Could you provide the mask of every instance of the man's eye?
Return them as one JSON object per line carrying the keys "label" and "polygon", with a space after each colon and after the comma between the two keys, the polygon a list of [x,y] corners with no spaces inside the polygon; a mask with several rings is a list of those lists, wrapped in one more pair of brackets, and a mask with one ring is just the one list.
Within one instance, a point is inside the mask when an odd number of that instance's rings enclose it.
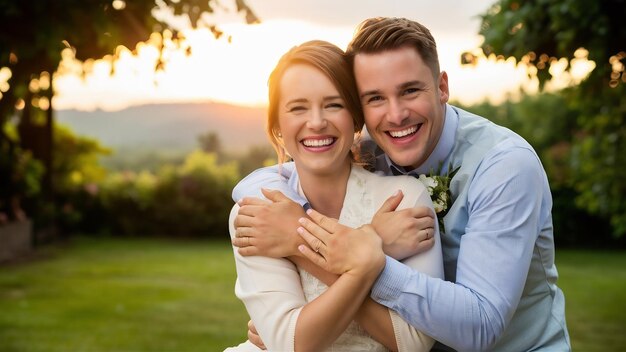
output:
{"label": "man's eye", "polygon": [[407,88],[406,90],[405,88],[404,95],[408,95],[413,94],[418,92],[420,90],[417,88]]}
{"label": "man's eye", "polygon": [[378,102],[383,100],[384,99],[380,96],[371,96],[371,97],[367,99],[367,103]]}

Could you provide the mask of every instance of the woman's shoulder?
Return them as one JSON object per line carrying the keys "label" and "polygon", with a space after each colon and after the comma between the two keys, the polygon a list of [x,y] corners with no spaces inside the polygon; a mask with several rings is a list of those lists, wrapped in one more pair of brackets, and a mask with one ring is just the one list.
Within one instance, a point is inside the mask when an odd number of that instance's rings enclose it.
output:
{"label": "woman's shoulder", "polygon": [[394,194],[398,190],[402,191],[406,198],[418,198],[422,193],[427,191],[424,185],[415,177],[403,175],[392,176],[388,176],[381,173],[373,173],[366,170],[359,166],[354,166],[354,173],[364,180],[364,186],[368,192],[372,192],[377,196],[385,199]]}
{"label": "woman's shoulder", "polygon": [[376,172],[370,172],[364,169],[363,167],[354,165],[355,173],[356,173],[366,180],[367,183],[371,186],[396,187],[396,189],[390,191],[393,193],[399,187],[403,190],[414,190],[419,191],[425,188],[421,182],[414,177],[405,175],[389,176]]}

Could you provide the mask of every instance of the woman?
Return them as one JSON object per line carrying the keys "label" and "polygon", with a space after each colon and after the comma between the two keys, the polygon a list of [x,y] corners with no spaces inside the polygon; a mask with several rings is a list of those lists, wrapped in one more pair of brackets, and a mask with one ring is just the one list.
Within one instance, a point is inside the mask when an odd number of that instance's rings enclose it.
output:
{"label": "woman", "polygon": [[[320,41],[310,41],[294,48],[283,56],[270,76],[269,83],[270,98],[268,120],[268,134],[283,163],[286,153],[294,160],[296,170],[289,183],[307,198],[313,209],[350,227],[357,227],[370,223],[375,212],[394,191],[401,190],[405,195],[398,209],[420,206],[433,207],[428,192],[416,179],[408,177],[383,177],[368,172],[353,163],[351,150],[354,144],[354,138],[363,126],[363,117],[352,72],[341,50],[332,44]],[[296,260],[297,267],[292,261],[259,256],[242,257],[235,248],[234,252],[238,276],[235,293],[243,301],[260,336],[268,350],[343,350],[352,351],[419,350],[428,351],[434,342],[431,338],[416,331],[395,313],[369,299],[369,288],[379,273],[364,273],[336,276],[315,270],[303,260]],[[443,277],[442,259],[438,231],[435,231],[435,246],[427,252],[408,258],[404,262],[432,276]],[[235,237],[233,220],[240,206],[235,205],[231,213],[230,228],[231,238]],[[246,342],[231,350],[259,350],[256,346]]]}

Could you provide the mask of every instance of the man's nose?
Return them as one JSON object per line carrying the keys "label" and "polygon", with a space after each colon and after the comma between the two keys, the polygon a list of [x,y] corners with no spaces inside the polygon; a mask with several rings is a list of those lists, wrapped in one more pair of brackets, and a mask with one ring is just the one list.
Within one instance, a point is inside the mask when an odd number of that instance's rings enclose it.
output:
{"label": "man's nose", "polygon": [[397,99],[390,99],[389,101],[388,110],[386,116],[387,121],[395,125],[402,125],[403,121],[408,118],[408,110],[403,106],[402,102]]}

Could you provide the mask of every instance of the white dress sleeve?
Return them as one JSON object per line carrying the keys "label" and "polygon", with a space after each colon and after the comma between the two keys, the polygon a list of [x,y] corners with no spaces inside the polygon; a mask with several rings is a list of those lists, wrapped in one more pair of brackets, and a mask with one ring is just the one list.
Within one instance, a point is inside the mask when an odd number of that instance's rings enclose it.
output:
{"label": "white dress sleeve", "polygon": [[[377,180],[381,183],[376,189],[374,200],[379,206],[398,189],[402,190],[404,197],[397,210],[418,206],[426,206],[433,209],[433,205],[427,190],[419,181],[412,177],[406,176],[394,176],[392,177],[382,177]],[[416,329],[405,321],[394,310],[389,310],[399,351],[429,351],[435,342],[433,338]],[[437,220],[435,222],[435,244],[432,248],[425,252],[406,258],[402,262],[412,268],[433,277],[444,278],[443,262],[440,237]]]}
{"label": "white dress sleeve", "polygon": [[[236,247],[233,247],[237,276],[235,291],[236,296],[243,301],[249,315],[266,347],[271,351],[294,351],[295,326],[302,308],[306,303],[297,268],[293,263],[286,259],[280,259],[257,256],[244,257],[239,254]],[[234,221],[240,207],[236,203],[230,213],[229,222],[229,228],[231,239],[235,236]]]}

